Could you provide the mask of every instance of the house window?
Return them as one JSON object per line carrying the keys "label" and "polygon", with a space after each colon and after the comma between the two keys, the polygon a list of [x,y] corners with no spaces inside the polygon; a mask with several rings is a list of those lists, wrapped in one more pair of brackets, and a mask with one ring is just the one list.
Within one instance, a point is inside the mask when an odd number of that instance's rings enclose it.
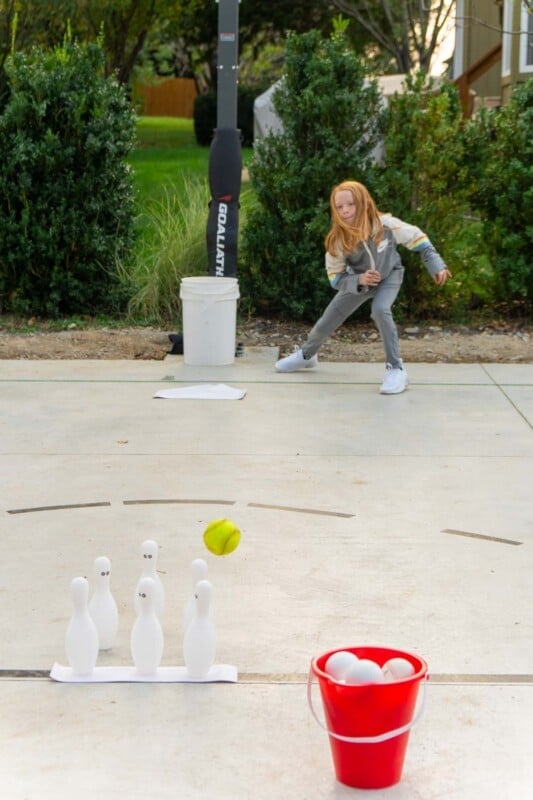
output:
{"label": "house window", "polygon": [[504,5],[502,44],[502,76],[506,76],[510,74],[511,70],[512,27],[512,22],[513,0],[505,0]]}
{"label": "house window", "polygon": [[533,13],[529,12],[527,8],[526,3],[522,3],[521,12],[519,68],[520,72],[533,72]]}

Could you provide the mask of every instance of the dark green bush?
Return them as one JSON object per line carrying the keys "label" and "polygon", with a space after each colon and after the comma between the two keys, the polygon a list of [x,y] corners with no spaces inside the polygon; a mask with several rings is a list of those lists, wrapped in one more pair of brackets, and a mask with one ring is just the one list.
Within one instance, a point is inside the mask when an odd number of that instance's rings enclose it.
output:
{"label": "dark green bush", "polygon": [[419,255],[401,248],[402,260],[406,268],[404,282],[397,304],[397,314],[408,318],[453,317],[457,319],[467,313],[473,294],[479,295],[487,280],[487,263],[479,237],[479,226],[475,227],[469,219],[469,195],[473,178],[469,171],[460,104],[456,88],[448,82],[438,88],[421,73],[406,80],[405,92],[389,99],[384,147],[384,159],[377,197],[380,208],[418,226],[426,232],[455,277],[443,289],[437,288],[427,272]]}
{"label": "dark green bush", "polygon": [[[210,146],[213,138],[213,133],[217,123],[217,97],[215,91],[210,91],[203,95],[198,95],[195,99],[193,117],[195,136],[197,144],[201,146]],[[253,143],[254,102],[256,97],[265,90],[254,85],[254,88],[238,85],[237,126],[241,132],[241,142],[243,147],[251,147]]]}
{"label": "dark green bush", "polygon": [[210,146],[213,138],[213,132],[216,127],[217,111],[217,103],[214,91],[210,91],[204,94],[196,96],[194,103],[193,120],[194,130],[196,141],[199,146]]}
{"label": "dark green bush", "polygon": [[484,114],[470,134],[476,145],[477,189],[472,200],[473,205],[481,214],[483,221],[483,235],[495,275],[495,300],[511,309],[514,303],[528,312],[532,309],[533,300],[533,78],[515,89],[509,103],[500,109]]}
{"label": "dark green bush", "polygon": [[324,236],[329,226],[329,197],[332,187],[343,179],[352,178],[366,183],[372,191],[374,167],[371,155],[378,139],[381,116],[380,97],[375,83],[369,79],[363,63],[349,49],[342,31],[324,40],[317,30],[301,35],[292,34],[288,37],[283,79],[273,96],[274,107],[284,127],[281,134],[271,134],[255,144],[250,176],[258,203],[248,213],[242,237],[240,276],[242,304],[263,313],[277,313],[293,318],[314,320],[332,296],[324,267]]}
{"label": "dark green bush", "polygon": [[243,147],[252,147],[254,135],[254,102],[257,96],[258,96],[269,87],[268,86],[260,87],[256,86],[250,87],[238,84],[238,105],[237,114],[238,120],[237,127],[241,130]]}
{"label": "dark green bush", "polygon": [[17,53],[7,63],[8,95],[0,116],[0,298],[4,311],[52,316],[114,310],[120,305],[119,283],[114,270],[115,259],[132,246],[134,206],[132,181],[126,159],[135,139],[135,118],[123,90],[114,79],[104,78],[104,57],[100,46],[92,44],[83,47],[68,42],[52,51],[36,48],[27,54]]}

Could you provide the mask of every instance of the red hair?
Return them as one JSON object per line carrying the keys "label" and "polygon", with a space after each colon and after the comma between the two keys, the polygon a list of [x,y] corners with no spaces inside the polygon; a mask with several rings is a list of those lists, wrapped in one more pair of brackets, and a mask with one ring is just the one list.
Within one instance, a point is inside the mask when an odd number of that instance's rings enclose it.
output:
{"label": "red hair", "polygon": [[[355,251],[361,242],[372,238],[377,242],[381,241],[383,234],[383,228],[380,218],[380,214],[373,199],[365,186],[357,181],[348,180],[342,182],[333,188],[330,197],[331,220],[332,226],[325,239],[326,250],[332,255],[347,254]],[[342,220],[335,205],[335,197],[337,193],[342,191],[349,191],[354,201],[356,213],[354,223],[348,223]]]}

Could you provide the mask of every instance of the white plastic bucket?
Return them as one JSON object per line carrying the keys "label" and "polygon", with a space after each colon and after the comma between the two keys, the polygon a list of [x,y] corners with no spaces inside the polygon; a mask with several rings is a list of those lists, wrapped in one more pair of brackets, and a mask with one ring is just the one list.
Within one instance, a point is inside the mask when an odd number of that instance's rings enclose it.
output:
{"label": "white plastic bucket", "polygon": [[236,344],[236,308],[239,291],[237,278],[226,277],[196,276],[183,278],[180,287],[180,296],[182,305],[184,364],[196,366],[220,366],[234,363]]}

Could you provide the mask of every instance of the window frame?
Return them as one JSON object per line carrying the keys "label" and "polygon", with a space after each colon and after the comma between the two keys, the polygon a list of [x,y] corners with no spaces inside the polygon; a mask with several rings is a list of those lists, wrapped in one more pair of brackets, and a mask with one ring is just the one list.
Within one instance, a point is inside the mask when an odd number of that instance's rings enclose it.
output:
{"label": "window frame", "polygon": [[[521,1],[520,19],[519,54],[519,71],[522,73],[533,72],[533,13],[529,13],[525,3]],[[530,62],[527,61],[528,49],[530,50]]]}
{"label": "window frame", "polygon": [[513,16],[513,0],[504,0],[502,34],[502,67],[501,71],[502,77],[509,77],[511,73],[512,38]]}

